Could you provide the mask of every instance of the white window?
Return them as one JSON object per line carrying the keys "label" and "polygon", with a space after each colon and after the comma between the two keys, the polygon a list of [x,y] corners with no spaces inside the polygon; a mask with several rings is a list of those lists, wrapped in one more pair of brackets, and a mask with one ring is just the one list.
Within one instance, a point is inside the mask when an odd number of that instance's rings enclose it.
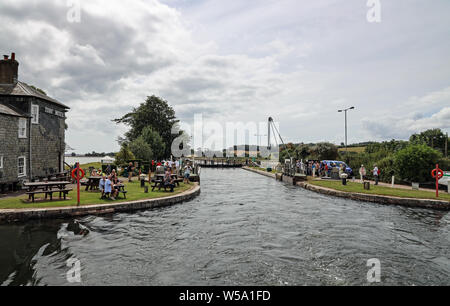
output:
{"label": "white window", "polygon": [[39,124],[39,106],[37,105],[32,105],[31,107],[32,123],[33,124]]}
{"label": "white window", "polygon": [[18,160],[18,176],[21,177],[26,176],[26,158],[24,157],[19,157]]}
{"label": "white window", "polygon": [[19,118],[19,138],[27,138],[27,119],[25,118]]}
{"label": "white window", "polygon": [[3,156],[0,156],[0,169],[4,168],[3,167]]}

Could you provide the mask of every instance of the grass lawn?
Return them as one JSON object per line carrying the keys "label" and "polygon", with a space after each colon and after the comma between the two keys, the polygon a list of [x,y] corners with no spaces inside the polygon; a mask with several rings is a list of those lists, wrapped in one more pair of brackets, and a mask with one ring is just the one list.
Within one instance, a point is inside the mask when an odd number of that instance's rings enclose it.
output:
{"label": "grass lawn", "polygon": [[[121,196],[115,201],[110,200],[108,199],[100,200],[100,192],[86,192],[83,187],[80,192],[81,198],[81,205],[104,204],[112,204],[137,200],[159,198],[166,197],[181,193],[192,188],[194,184],[188,185],[181,182],[180,187],[176,187],[174,193],[166,192],[162,191],[158,192],[155,188],[155,192],[151,192],[151,187],[148,194],[144,193],[144,189],[140,187],[140,183],[135,177],[135,181],[131,183],[125,182],[127,192],[127,199],[125,199]],[[69,200],[63,201],[65,200],[59,201],[59,199],[50,202],[34,203],[24,203],[23,200],[27,200],[28,196],[25,195],[11,198],[0,199],[0,209],[10,209],[33,208],[61,207],[76,206],[77,198],[76,188],[69,193]],[[60,194],[54,194],[55,199]],[[146,186],[150,186],[148,182]],[[39,197],[43,197],[43,195],[39,195]]]}
{"label": "grass lawn", "polygon": [[[432,199],[437,199],[434,192],[422,191],[411,190],[405,189],[399,189],[387,187],[375,186],[371,183],[371,190],[369,191],[364,189],[363,185],[359,183],[347,182],[348,186],[343,186],[341,181],[337,181],[317,180],[310,179],[308,182],[313,185],[333,189],[340,191],[355,193],[359,193],[390,196],[409,198]],[[444,191],[440,191],[439,196],[439,200],[443,200],[450,201],[450,195]]]}

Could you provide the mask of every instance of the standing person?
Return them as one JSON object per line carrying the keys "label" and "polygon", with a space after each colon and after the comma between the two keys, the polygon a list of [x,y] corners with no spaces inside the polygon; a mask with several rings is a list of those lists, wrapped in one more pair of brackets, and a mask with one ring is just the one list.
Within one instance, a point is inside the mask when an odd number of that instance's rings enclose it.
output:
{"label": "standing person", "polygon": [[373,174],[375,181],[375,185],[378,185],[379,181],[380,170],[379,169],[376,164],[375,166],[374,164]]}
{"label": "standing person", "polygon": [[314,179],[316,176],[316,165],[313,161],[312,168],[312,175]]}
{"label": "standing person", "polygon": [[364,166],[365,165],[361,165],[361,168],[359,169],[360,179],[361,177],[361,182],[364,182],[366,174],[366,170]]}
{"label": "standing person", "polygon": [[189,184],[190,184],[190,176],[192,169],[189,163],[185,166],[184,171],[184,183]]}
{"label": "standing person", "polygon": [[328,177],[328,174],[329,168],[327,163],[325,163],[324,168],[325,176]]}
{"label": "standing person", "polygon": [[133,164],[134,163],[130,162],[127,168],[128,176],[128,181],[131,182],[132,182],[133,170],[134,170],[133,165]]}

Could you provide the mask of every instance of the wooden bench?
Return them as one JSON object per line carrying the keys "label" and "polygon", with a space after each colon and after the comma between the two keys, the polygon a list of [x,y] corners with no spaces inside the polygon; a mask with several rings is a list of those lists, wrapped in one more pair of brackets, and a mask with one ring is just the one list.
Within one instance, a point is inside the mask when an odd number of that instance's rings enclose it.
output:
{"label": "wooden bench", "polygon": [[177,178],[176,180],[175,178],[175,182],[179,188],[180,184],[181,183],[185,180],[182,178]]}
{"label": "wooden bench", "polygon": [[44,191],[42,190],[27,192],[26,193],[32,201],[34,204],[35,200],[35,195],[38,194],[45,194],[45,199],[47,199],[49,195],[50,197],[50,201],[53,201],[53,193],[59,193],[59,198],[61,199],[62,195],[65,201],[69,192],[73,190],[74,189],[66,189],[62,190],[48,190]]}
{"label": "wooden bench", "polygon": [[166,185],[165,185],[163,180],[154,180],[153,182],[154,184],[152,186],[152,193],[157,187],[159,192],[162,188],[163,188],[166,193],[167,191],[167,189],[171,187]]}
{"label": "wooden bench", "polygon": [[128,191],[124,190],[120,190],[119,193],[119,194],[122,193],[124,198],[126,199],[126,195]]}

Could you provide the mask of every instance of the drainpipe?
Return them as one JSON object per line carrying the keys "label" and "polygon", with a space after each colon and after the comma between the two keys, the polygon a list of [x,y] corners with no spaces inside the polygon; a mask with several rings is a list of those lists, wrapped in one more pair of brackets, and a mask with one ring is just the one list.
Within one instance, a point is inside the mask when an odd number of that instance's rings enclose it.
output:
{"label": "drainpipe", "polygon": [[[32,180],[32,118],[30,117],[29,120],[29,134],[28,132],[29,140],[29,175],[30,183]],[[29,105],[29,113],[31,117],[31,112],[32,112],[31,108],[32,102],[30,102]]]}

